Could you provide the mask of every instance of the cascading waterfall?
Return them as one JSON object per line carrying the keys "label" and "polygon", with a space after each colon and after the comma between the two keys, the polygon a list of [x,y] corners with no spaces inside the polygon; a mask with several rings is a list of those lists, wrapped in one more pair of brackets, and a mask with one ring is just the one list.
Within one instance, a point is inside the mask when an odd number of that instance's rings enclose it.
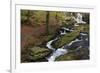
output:
{"label": "cascading waterfall", "polygon": [[82,17],[83,18],[81,13],[77,13],[77,17],[75,18],[74,16],[73,19],[77,22],[73,25],[78,26],[80,26],[76,24],[82,23],[83,24],[87,24],[85,23],[87,22],[83,21]]}
{"label": "cascading waterfall", "polygon": [[[69,43],[70,44],[67,44],[63,46],[62,47],[57,49],[52,46],[51,44],[59,39],[59,37],[54,38],[56,39],[51,40],[48,42],[47,42],[46,46],[47,48],[52,50],[54,52],[46,59],[49,61],[55,61],[56,58],[60,56],[68,53],[68,49],[66,48],[65,50],[64,46],[65,46],[68,45],[66,46],[70,46],[74,43],[77,42],[82,41],[82,39],[82,37],[81,40],[77,39],[77,38]],[[66,32],[70,32],[74,31],[74,30],[64,27],[60,28],[64,31],[59,30],[61,31],[59,31],[60,33],[58,36],[60,35],[61,36],[62,36],[66,34],[68,33]],[[82,15],[79,13],[77,13],[77,18],[74,17],[74,19],[77,23],[74,24],[81,23],[87,23],[82,20]],[[80,33],[81,36],[84,36],[88,34],[85,33]],[[87,40],[88,40],[88,38],[84,39]]]}
{"label": "cascading waterfall", "polygon": [[[46,59],[49,61],[54,61],[56,57],[63,55],[69,52],[68,51],[68,50],[63,48],[63,47],[57,49],[56,51],[55,47],[54,49],[51,44],[55,41],[59,39],[58,38],[57,36],[55,39],[48,42],[46,46],[47,47],[49,47],[47,48],[53,50],[53,52],[51,56]],[[61,28],[65,31],[60,31],[60,35],[64,35],[67,34],[66,30],[70,32],[74,31],[73,30],[68,28],[63,27]]]}
{"label": "cascading waterfall", "polygon": [[78,13],[77,14],[77,18],[76,19],[77,23],[84,23],[85,25],[86,21],[85,23],[82,18],[82,14]]}
{"label": "cascading waterfall", "polygon": [[52,50],[55,51],[55,47],[54,49],[51,45],[54,41],[58,40],[57,36],[55,39],[48,42],[46,46],[47,47]]}

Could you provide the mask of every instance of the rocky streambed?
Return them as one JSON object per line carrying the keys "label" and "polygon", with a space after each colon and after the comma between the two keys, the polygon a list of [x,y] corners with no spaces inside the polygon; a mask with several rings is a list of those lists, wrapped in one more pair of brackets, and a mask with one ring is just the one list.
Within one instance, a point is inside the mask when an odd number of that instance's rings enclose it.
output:
{"label": "rocky streambed", "polygon": [[[61,61],[76,60],[85,60],[89,59],[89,24],[85,24],[87,23],[81,20],[83,19],[77,18],[76,19],[74,18],[76,22],[74,25],[73,23],[73,27],[69,27],[65,26],[61,27],[60,29],[56,31],[58,33],[54,35],[53,34],[50,38],[49,36],[49,39],[42,44],[29,48],[23,52],[24,54],[22,56],[23,62],[44,62],[57,61]],[[77,15],[80,16],[80,15],[81,14]],[[76,25],[77,24],[77,27]]]}
{"label": "rocky streambed", "polygon": [[[63,33],[60,29],[60,33],[56,38],[55,36],[55,39],[49,41],[46,46],[47,46],[47,48],[52,50],[53,52],[47,59],[48,61],[52,61],[59,60],[57,61],[62,60],[67,60],[66,57],[68,57],[68,60],[73,59],[71,60],[75,59],[79,59],[78,57],[80,57],[81,55],[80,51],[79,53],[78,52],[79,50],[85,52],[84,55],[87,51],[88,53],[89,44],[89,40],[88,33],[84,32],[82,32],[74,30],[68,28],[62,27],[61,29],[63,29]],[[77,58],[74,56],[79,56],[77,57]],[[83,49],[84,47],[85,49],[86,50]],[[88,59],[88,57],[85,58]],[[79,55],[77,55],[78,53]],[[81,49],[83,50],[80,50]]]}
{"label": "rocky streambed", "polygon": [[89,33],[87,32],[83,32],[83,29],[85,28],[81,28],[85,26],[78,26],[78,27],[73,29],[72,27],[72,29],[64,27],[61,27],[60,31],[59,29],[59,34],[55,35],[57,36],[53,38],[46,42],[45,41],[45,45],[41,47],[42,46],[35,46],[31,48],[30,48],[25,52],[26,56],[25,55],[23,56],[27,58],[25,59],[30,62],[41,62],[60,61],[76,60],[84,60],[89,59]]}

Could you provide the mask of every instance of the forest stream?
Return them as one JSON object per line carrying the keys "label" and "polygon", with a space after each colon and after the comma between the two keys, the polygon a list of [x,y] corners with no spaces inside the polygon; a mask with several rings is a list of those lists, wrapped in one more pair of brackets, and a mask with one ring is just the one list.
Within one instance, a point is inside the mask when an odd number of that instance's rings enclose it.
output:
{"label": "forest stream", "polygon": [[[89,26],[89,13],[85,13],[75,12],[77,13],[71,12],[60,12],[38,11],[31,11],[23,10],[22,13],[23,14],[21,18],[22,18],[21,21],[22,24],[21,29],[21,62],[23,63],[32,62],[46,62],[63,61],[80,60],[86,60],[90,58],[89,45],[89,40],[90,42],[89,35],[90,34],[89,31],[90,27]],[[29,14],[31,15],[28,15]]]}
{"label": "forest stream", "polygon": [[[52,46],[52,42],[53,43],[58,40],[59,40],[61,36],[68,35],[66,34],[74,31],[74,29],[70,28],[72,29],[64,27],[63,27],[62,26],[60,31],[59,29],[60,34],[58,35],[56,36],[58,37],[56,37],[48,42],[47,42],[46,46],[47,48],[52,50],[53,51],[51,55],[50,53],[50,56],[46,58],[48,61],[55,61],[56,58],[60,56],[68,53],[70,48],[73,47],[79,46],[74,50],[73,51],[77,50],[81,48],[89,48],[89,42],[88,44],[89,41],[88,34],[84,32],[80,32],[79,36],[69,43],[59,48],[56,48]],[[82,17],[79,13],[78,16],[75,20],[78,22],[74,24],[81,23],[87,23],[83,21],[82,22]]]}

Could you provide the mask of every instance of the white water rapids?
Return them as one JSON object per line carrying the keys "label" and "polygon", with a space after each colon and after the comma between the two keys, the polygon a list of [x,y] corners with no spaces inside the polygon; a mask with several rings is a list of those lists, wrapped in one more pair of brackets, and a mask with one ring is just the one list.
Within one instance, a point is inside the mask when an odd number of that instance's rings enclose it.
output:
{"label": "white water rapids", "polygon": [[[47,47],[52,50],[53,50],[53,52],[51,56],[46,59],[49,61],[55,61],[55,57],[56,58],[69,52],[68,51],[68,50],[63,48],[64,46],[60,48],[59,47],[56,51],[55,47],[54,49],[51,44],[55,41],[59,39],[58,38],[57,36],[55,39],[48,42],[46,46]],[[68,45],[70,45],[75,42],[80,41],[78,40],[79,39],[75,40],[69,43]],[[73,30],[63,27],[61,27],[65,29],[63,30],[67,30],[71,32],[73,31]],[[61,36],[62,34],[65,35],[62,33],[68,34],[65,32],[66,31],[60,33]]]}
{"label": "white water rapids", "polygon": [[77,23],[82,23],[84,24],[87,23],[82,20],[82,14],[78,13],[77,14],[77,18],[73,17],[74,19]]}
{"label": "white water rapids", "polygon": [[[51,44],[57,40],[58,40],[58,37],[54,38],[56,39],[50,40],[51,41],[47,42],[46,47],[49,49],[53,50],[53,52],[51,56],[46,59],[49,61],[55,61],[56,58],[60,56],[68,53],[68,50],[66,48],[65,50],[63,45],[61,48],[59,48],[56,50]],[[75,21],[77,21],[77,23],[87,23],[83,21],[82,20],[82,16],[79,12],[77,15],[77,18],[75,18]],[[63,27],[61,28],[65,31],[60,31],[60,34],[61,36],[67,34],[66,30],[67,31],[72,32],[73,30],[74,32],[74,30],[67,28]],[[78,39],[74,39],[76,40],[72,41],[68,44],[65,45],[71,46],[74,42],[81,41]],[[81,33],[81,35],[87,35],[82,33]]]}

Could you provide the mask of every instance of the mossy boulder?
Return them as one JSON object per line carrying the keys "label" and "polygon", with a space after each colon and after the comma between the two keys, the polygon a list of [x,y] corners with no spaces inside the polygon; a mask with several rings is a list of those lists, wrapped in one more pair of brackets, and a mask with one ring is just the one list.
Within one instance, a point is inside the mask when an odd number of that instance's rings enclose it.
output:
{"label": "mossy boulder", "polygon": [[85,25],[81,25],[77,27],[73,28],[76,29],[72,32],[68,33],[65,35],[60,37],[60,39],[54,42],[53,45],[55,48],[58,48],[63,46],[69,43],[78,37],[76,36],[79,36],[80,32],[84,31],[84,30],[88,31],[88,25],[86,23]]}
{"label": "mossy boulder", "polygon": [[60,56],[56,58],[56,61],[63,61],[76,60],[85,60],[89,59],[89,49],[85,48],[80,48],[80,49],[75,51],[74,49],[73,51],[71,50],[72,51],[64,55]]}
{"label": "mossy boulder", "polygon": [[33,62],[42,62],[47,61],[46,58],[47,56],[51,54],[52,51],[50,49],[46,48],[36,47],[32,47],[34,48],[30,48],[24,49],[24,51],[20,54],[22,54],[21,57],[21,61],[22,63]]}
{"label": "mossy boulder", "polygon": [[62,47],[64,45],[68,44],[69,43],[76,38],[79,34],[79,32],[77,31],[73,31],[75,32],[72,32],[63,36],[61,36],[61,38],[55,42],[54,42],[53,46],[57,48]]}
{"label": "mossy boulder", "polygon": [[39,59],[46,58],[44,57],[48,56],[51,52],[52,51],[46,48],[36,47],[34,47],[30,49],[30,53],[29,53],[32,58],[31,59],[35,61]]}
{"label": "mossy boulder", "polygon": [[58,57],[57,59],[56,57],[56,61],[65,61],[74,60],[78,60],[80,58],[74,53],[69,53]]}

